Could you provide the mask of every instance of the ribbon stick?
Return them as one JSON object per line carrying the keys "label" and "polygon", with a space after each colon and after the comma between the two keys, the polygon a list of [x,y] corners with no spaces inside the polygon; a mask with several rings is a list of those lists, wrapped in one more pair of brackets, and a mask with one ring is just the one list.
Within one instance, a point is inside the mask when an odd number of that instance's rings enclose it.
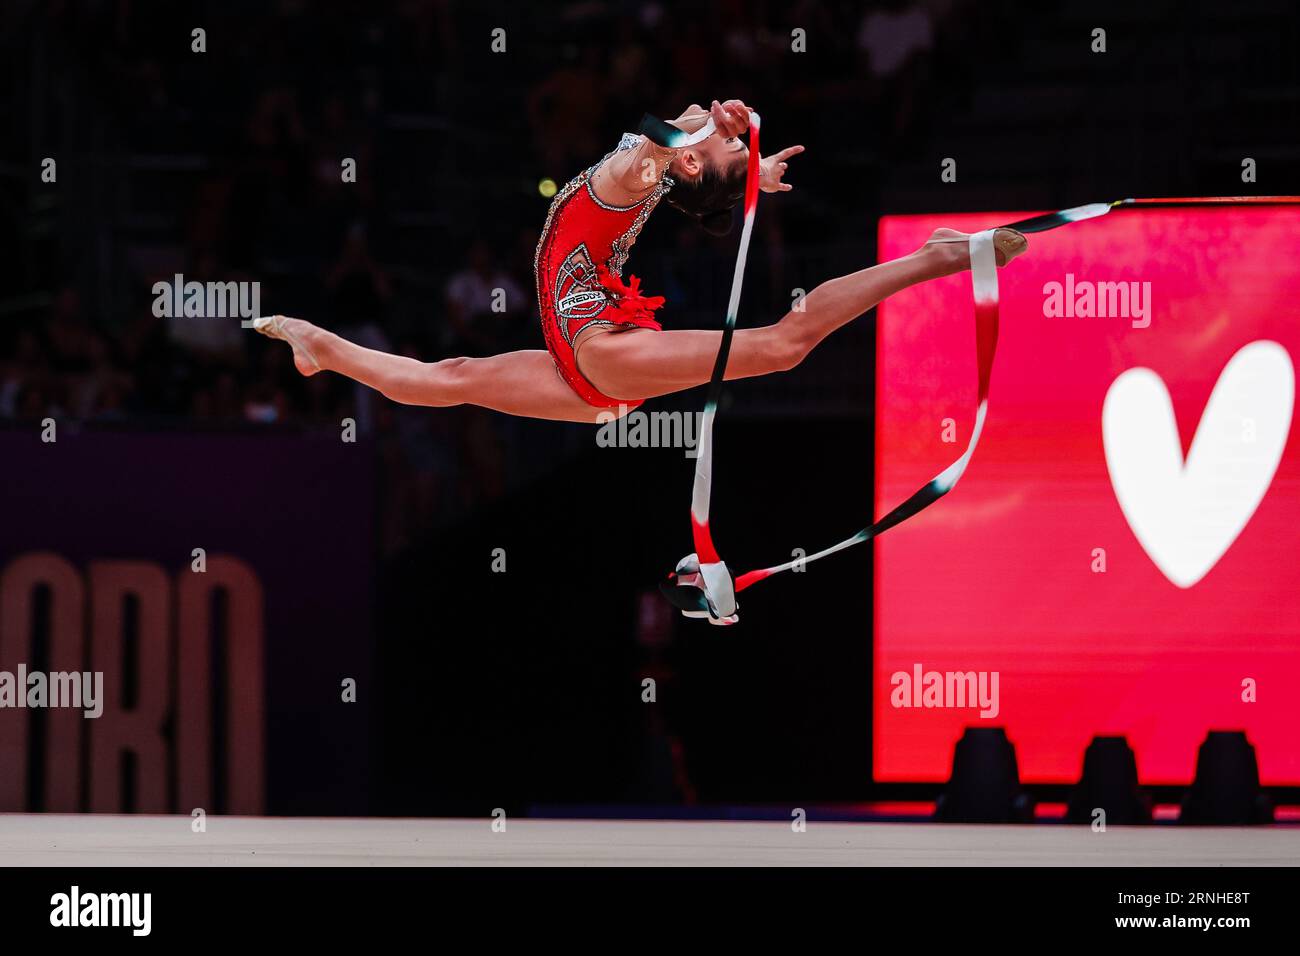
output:
{"label": "ribbon stick", "polygon": [[676,149],[686,148],[704,141],[716,131],[715,120],[710,116],[702,127],[693,133],[688,133],[649,114],[644,114],[638,131],[660,147]]}

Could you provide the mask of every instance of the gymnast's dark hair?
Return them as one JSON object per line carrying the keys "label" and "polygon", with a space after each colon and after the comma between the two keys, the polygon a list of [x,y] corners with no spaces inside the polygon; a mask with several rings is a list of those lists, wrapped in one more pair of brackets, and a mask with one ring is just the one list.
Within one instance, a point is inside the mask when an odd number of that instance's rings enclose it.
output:
{"label": "gymnast's dark hair", "polygon": [[744,199],[746,180],[746,164],[738,163],[729,171],[721,169],[712,162],[705,162],[696,180],[688,180],[674,177],[674,185],[664,198],[670,205],[694,219],[710,234],[720,236],[730,233],[733,220],[732,209]]}

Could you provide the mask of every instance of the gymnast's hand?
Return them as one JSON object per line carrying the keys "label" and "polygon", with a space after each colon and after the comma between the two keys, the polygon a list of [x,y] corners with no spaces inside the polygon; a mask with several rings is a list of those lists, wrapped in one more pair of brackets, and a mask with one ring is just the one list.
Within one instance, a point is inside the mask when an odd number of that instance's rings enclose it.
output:
{"label": "gymnast's hand", "polygon": [[749,109],[740,99],[733,99],[721,104],[715,99],[712,103],[710,112],[714,121],[716,134],[724,139],[738,137],[749,128]]}
{"label": "gymnast's hand", "polygon": [[770,156],[760,158],[760,188],[767,193],[790,191],[793,187],[789,184],[782,182],[782,178],[787,168],[787,159],[803,152],[805,148],[801,145],[796,145],[781,150]]}
{"label": "gymnast's hand", "polygon": [[714,121],[716,135],[726,139],[738,136],[748,128],[750,110],[739,100],[729,100],[721,104],[715,99],[708,111],[697,104],[692,104],[669,124],[689,133],[695,132],[702,128],[711,117]]}

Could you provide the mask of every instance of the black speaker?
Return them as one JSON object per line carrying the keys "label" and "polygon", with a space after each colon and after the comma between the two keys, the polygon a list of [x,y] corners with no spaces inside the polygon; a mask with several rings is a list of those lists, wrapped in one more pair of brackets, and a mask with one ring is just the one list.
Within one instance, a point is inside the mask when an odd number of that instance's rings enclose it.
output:
{"label": "black speaker", "polygon": [[1067,804],[1066,822],[1076,824],[1091,824],[1097,808],[1104,810],[1106,825],[1137,825],[1150,823],[1152,819],[1151,803],[1139,789],[1135,754],[1124,736],[1098,736],[1091,741],[1084,755],[1082,775]]}
{"label": "black speaker", "polygon": [[1020,786],[1015,750],[1003,728],[972,727],[966,729],[955,747],[951,777],[945,790],[936,803],[934,819],[940,822],[969,823],[1025,823],[1033,821],[1034,801]]}
{"label": "black speaker", "polygon": [[1179,823],[1195,825],[1242,825],[1272,823],[1274,818],[1272,801],[1260,790],[1258,768],[1255,748],[1247,739],[1244,731],[1210,731],[1199,748],[1195,778],[1182,803]]}

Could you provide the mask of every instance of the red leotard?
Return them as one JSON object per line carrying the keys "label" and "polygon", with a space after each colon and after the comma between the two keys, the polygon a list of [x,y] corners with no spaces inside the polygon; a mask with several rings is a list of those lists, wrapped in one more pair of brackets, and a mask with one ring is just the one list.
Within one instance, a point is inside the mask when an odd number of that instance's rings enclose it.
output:
{"label": "red leotard", "polygon": [[[637,277],[632,276],[626,286],[619,278],[630,249],[650,213],[673,183],[666,174],[649,194],[637,203],[626,207],[611,206],[597,199],[590,179],[604,159],[567,183],[551,203],[535,257],[535,278],[545,342],[561,377],[586,402],[594,407],[637,406],[641,402],[615,399],[604,395],[582,376],[576,365],[573,344],[581,330],[592,325],[661,329],[652,312],[663,304],[663,298],[641,296]],[[636,147],[642,138],[626,133],[615,151]]]}

